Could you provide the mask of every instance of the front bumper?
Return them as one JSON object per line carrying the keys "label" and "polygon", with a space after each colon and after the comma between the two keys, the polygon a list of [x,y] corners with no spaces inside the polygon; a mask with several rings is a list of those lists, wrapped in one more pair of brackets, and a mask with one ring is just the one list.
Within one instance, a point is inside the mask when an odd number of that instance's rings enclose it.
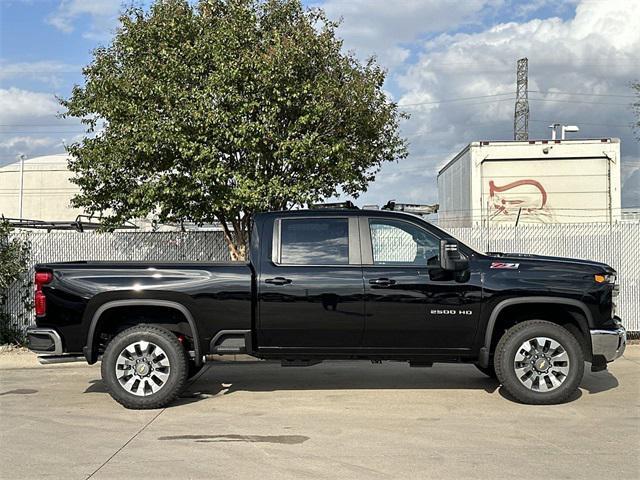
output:
{"label": "front bumper", "polygon": [[626,340],[627,338],[625,329],[621,324],[616,330],[590,330],[591,335],[592,351],[593,357],[603,357],[606,362],[611,362],[623,355],[626,347]]}

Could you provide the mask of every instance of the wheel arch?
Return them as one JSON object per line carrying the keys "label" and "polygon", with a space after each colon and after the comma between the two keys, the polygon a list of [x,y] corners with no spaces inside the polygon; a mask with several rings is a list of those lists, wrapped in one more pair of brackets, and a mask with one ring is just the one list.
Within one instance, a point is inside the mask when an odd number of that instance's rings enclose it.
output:
{"label": "wheel arch", "polygon": [[88,363],[92,364],[96,362],[98,358],[98,350],[96,347],[96,336],[101,317],[111,309],[125,307],[161,307],[175,310],[183,316],[192,331],[196,365],[202,364],[202,357],[200,343],[200,339],[196,323],[193,316],[187,307],[178,302],[168,300],[152,299],[119,299],[105,302],[96,309],[92,316],[88,331],[86,345],[84,353]]}
{"label": "wheel arch", "polygon": [[[535,296],[533,297],[522,297],[506,299],[499,302],[492,310],[487,323],[485,333],[483,344],[480,350],[478,363],[483,367],[487,367],[490,362],[491,348],[494,337],[494,331],[501,314],[507,309],[514,306],[537,305],[558,305],[571,308],[578,311],[584,319],[579,318],[580,316],[573,316],[573,321],[577,323],[583,334],[588,337],[589,327],[592,323],[592,315],[585,303],[575,299],[541,296]],[[589,340],[585,339],[578,339],[583,347],[589,347],[583,343]]]}

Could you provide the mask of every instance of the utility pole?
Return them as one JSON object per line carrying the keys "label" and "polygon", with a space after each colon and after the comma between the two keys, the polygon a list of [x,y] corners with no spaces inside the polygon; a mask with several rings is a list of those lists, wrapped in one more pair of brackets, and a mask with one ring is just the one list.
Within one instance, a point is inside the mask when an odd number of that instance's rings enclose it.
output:
{"label": "utility pole", "polygon": [[19,157],[20,161],[20,177],[19,200],[19,219],[22,220],[23,214],[23,205],[24,183],[24,162],[26,158],[26,155],[20,153]]}
{"label": "utility pole", "polygon": [[529,105],[528,102],[528,61],[527,57],[517,60],[517,75],[516,98],[514,117],[514,140],[528,140]]}

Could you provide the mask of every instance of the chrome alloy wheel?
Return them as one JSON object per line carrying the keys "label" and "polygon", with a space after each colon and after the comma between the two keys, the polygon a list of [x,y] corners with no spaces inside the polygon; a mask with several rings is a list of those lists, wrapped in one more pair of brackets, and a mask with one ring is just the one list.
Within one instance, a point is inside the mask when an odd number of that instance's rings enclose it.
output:
{"label": "chrome alloy wheel", "polygon": [[129,345],[122,350],[117,359],[115,370],[118,381],[124,390],[137,396],[147,396],[158,392],[166,383],[170,374],[170,362],[163,349],[151,342],[140,340]]}
{"label": "chrome alloy wheel", "polygon": [[557,341],[547,337],[534,337],[521,344],[516,353],[514,361],[514,368],[516,376],[523,385],[532,391],[545,392],[555,390],[565,381],[569,372],[570,365],[568,353],[564,347]]}

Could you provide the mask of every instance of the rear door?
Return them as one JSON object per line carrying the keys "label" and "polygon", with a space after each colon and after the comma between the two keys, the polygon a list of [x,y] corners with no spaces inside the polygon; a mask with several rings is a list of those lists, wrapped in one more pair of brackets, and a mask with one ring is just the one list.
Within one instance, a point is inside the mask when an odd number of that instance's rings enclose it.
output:
{"label": "rear door", "polygon": [[360,254],[358,220],[356,216],[340,215],[328,216],[295,216],[279,218],[274,221],[271,239],[271,255],[263,255],[258,283],[259,317],[258,341],[261,349],[293,349],[297,350],[350,349],[360,347],[364,328],[364,290]]}
{"label": "rear door", "polygon": [[439,237],[417,223],[395,217],[362,217],[361,226],[363,269],[365,292],[366,325],[363,346],[396,350],[454,350],[471,348],[474,341],[481,305],[481,284],[480,275],[470,271],[457,273],[443,271],[439,266]]}

